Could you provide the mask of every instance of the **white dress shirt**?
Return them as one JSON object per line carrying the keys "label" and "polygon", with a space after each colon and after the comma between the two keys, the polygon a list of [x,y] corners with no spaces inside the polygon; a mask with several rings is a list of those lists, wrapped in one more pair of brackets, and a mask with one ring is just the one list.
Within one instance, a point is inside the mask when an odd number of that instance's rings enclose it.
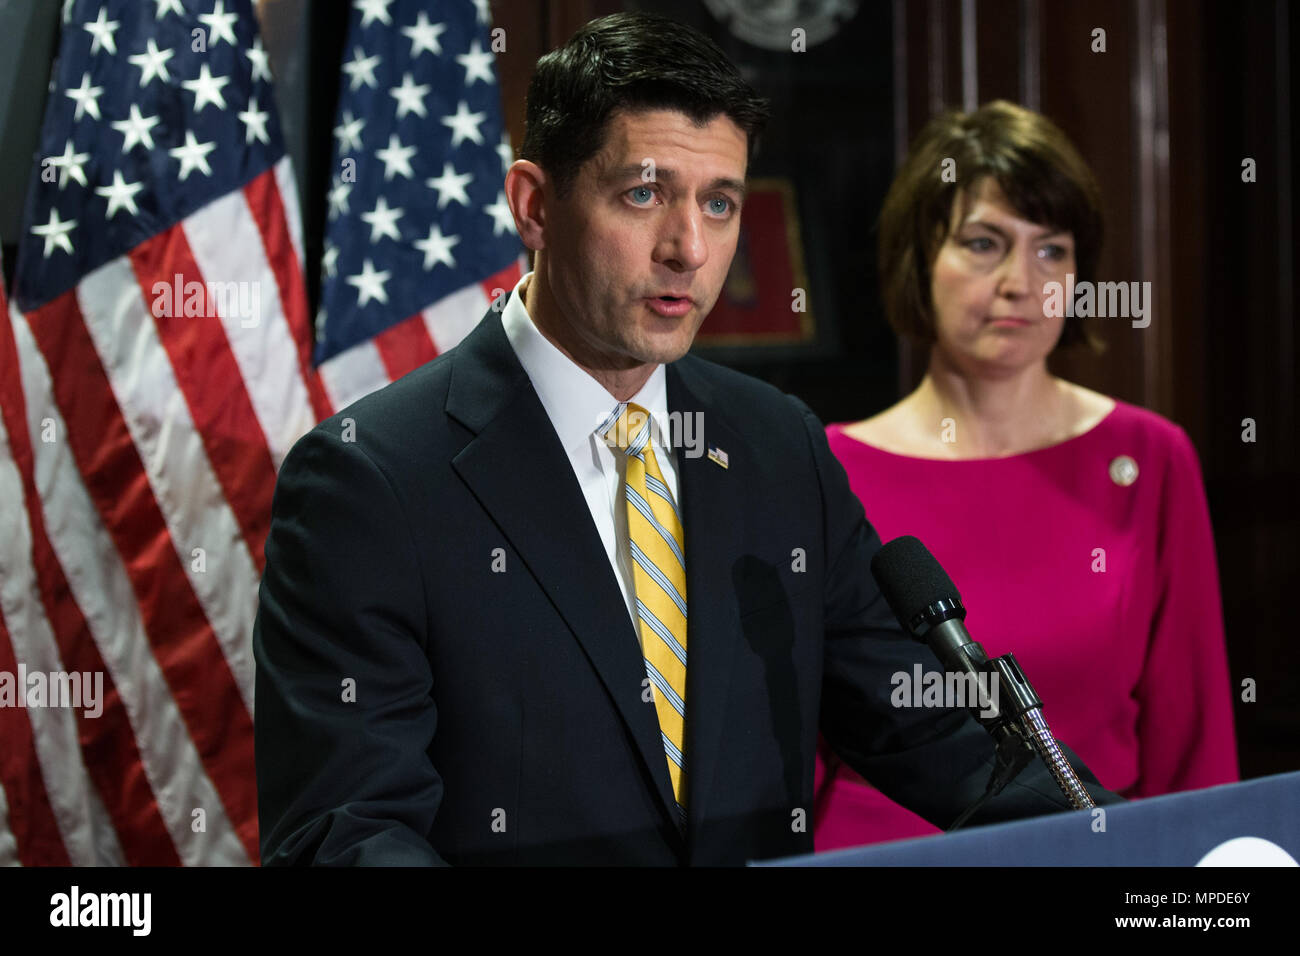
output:
{"label": "white dress shirt", "polygon": [[[596,430],[618,406],[620,401],[540,333],[523,304],[524,292],[534,273],[530,272],[520,278],[502,312],[503,327],[508,340],[537,393],[571,465],[623,594],[640,642],[635,605],[635,590],[624,500],[626,459],[609,447]],[[676,460],[671,448],[664,367],[660,364],[630,401],[648,410],[657,427],[652,430],[654,455],[675,502],[681,501]]]}

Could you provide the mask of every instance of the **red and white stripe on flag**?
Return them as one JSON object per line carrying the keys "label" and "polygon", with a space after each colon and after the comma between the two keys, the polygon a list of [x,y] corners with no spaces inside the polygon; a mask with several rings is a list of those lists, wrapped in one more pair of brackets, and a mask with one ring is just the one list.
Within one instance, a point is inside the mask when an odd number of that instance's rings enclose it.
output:
{"label": "red and white stripe on flag", "polygon": [[[106,13],[97,0],[68,0],[42,135],[40,169],[29,192],[12,299],[0,317],[0,864],[244,865],[259,859],[253,738],[252,630],[277,469],[293,443],[317,421],[457,344],[500,293],[513,287],[527,261],[513,258],[518,243],[485,212],[497,185],[479,197],[492,272],[469,271],[444,294],[430,297],[312,367],[316,335],[309,320],[296,192],[275,115],[271,76],[249,0],[195,0],[155,5],[121,4]],[[493,134],[484,168],[510,161]],[[434,209],[422,195],[409,204],[411,216]],[[56,699],[55,689],[73,690],[83,706]],[[194,48],[199,26],[208,46]]]}
{"label": "red and white stripe on flag", "polygon": [[153,5],[67,0],[46,104],[37,163],[27,197],[11,302],[0,325],[0,575],[0,703],[6,746],[0,759],[0,855],[23,864],[247,864],[258,860],[251,633],[277,467],[294,441],[332,408],[313,365],[296,193],[278,124],[270,68],[249,0],[195,0]]}
{"label": "red and white stripe on flag", "polygon": [[[23,315],[12,306],[0,332],[0,568],[0,673],[27,677],[14,706],[0,707],[0,861],[30,864],[247,864],[258,860],[251,635],[276,470],[295,440],[332,409],[309,359],[310,342],[296,196],[287,157],[261,175],[89,273],[72,289]],[[253,326],[206,301],[210,276],[238,276],[262,290],[260,317]],[[179,321],[155,315],[158,294],[178,287],[203,297],[202,318]],[[48,690],[80,674],[84,699],[103,681],[96,706],[71,707]],[[48,691],[42,704],[31,690],[43,677]]]}

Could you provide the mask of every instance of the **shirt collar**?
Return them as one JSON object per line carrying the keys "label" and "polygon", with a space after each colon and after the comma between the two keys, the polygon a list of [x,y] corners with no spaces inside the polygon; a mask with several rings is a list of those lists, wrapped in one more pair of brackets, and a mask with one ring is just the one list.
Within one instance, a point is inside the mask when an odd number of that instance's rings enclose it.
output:
{"label": "shirt collar", "polygon": [[[534,273],[528,272],[517,283],[502,312],[503,329],[521,365],[530,379],[565,451],[570,452],[587,444],[599,425],[608,418],[618,402],[599,382],[562,352],[537,329],[523,302],[524,292]],[[649,411],[657,426],[656,445],[664,448],[669,440],[665,367],[660,363],[654,370],[647,381],[630,401]]]}

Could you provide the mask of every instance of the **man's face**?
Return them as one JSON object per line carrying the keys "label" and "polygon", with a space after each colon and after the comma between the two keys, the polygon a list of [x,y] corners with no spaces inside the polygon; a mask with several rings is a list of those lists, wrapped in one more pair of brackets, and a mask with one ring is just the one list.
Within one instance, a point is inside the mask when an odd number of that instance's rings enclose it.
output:
{"label": "man's face", "polygon": [[670,109],[635,113],[616,112],[609,121],[604,149],[585,163],[570,193],[563,199],[547,194],[544,229],[545,246],[539,258],[557,307],[558,334],[569,352],[590,368],[623,369],[675,361],[688,351],[696,332],[717,299],[736,248],[747,158],[745,132],[723,114],[699,128],[685,115]]}

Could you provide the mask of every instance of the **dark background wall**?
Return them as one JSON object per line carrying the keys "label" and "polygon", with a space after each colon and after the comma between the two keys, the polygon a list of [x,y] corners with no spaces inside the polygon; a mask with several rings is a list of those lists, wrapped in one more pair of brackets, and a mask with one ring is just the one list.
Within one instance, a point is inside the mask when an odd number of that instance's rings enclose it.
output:
{"label": "dark background wall", "polygon": [[[740,41],[711,11],[735,4],[694,0],[493,0],[494,23],[506,29],[507,49],[496,61],[511,142],[523,141],[524,93],[534,62],[593,17],[625,8],[663,12],[701,28],[719,42],[774,105],[775,120],[751,173],[787,177],[795,190],[818,335],[801,348],[714,351],[713,355],[802,396],[827,421],[862,418],[889,405],[919,382],[926,358],[894,340],[881,315],[874,269],[874,222],[894,164],[929,115],[946,106],[969,108],[999,96],[1041,110],[1064,128],[1098,174],[1106,200],[1107,236],[1099,279],[1152,282],[1155,302],[1150,327],[1136,330],[1123,320],[1096,326],[1108,347],[1102,356],[1075,355],[1055,363],[1056,372],[1096,390],[1154,409],[1185,427],[1201,454],[1218,548],[1232,675],[1258,683],[1258,701],[1236,705],[1241,765],[1246,776],[1300,768],[1300,670],[1290,637],[1290,596],[1300,574],[1300,465],[1296,450],[1295,135],[1292,62],[1298,19],[1288,0],[870,0],[848,5],[834,37],[796,56]],[[307,0],[262,0],[259,9],[278,84],[281,118],[299,177],[312,294],[321,250],[330,145],[348,5]],[[57,2],[0,0],[0,231],[8,282],[58,24]],[[1255,160],[1256,182],[1242,182],[1242,160]],[[1246,417],[1256,422],[1256,442],[1241,440]],[[1094,51],[1094,30],[1105,30],[1105,53]],[[806,0],[798,7],[810,17],[818,4]]]}

